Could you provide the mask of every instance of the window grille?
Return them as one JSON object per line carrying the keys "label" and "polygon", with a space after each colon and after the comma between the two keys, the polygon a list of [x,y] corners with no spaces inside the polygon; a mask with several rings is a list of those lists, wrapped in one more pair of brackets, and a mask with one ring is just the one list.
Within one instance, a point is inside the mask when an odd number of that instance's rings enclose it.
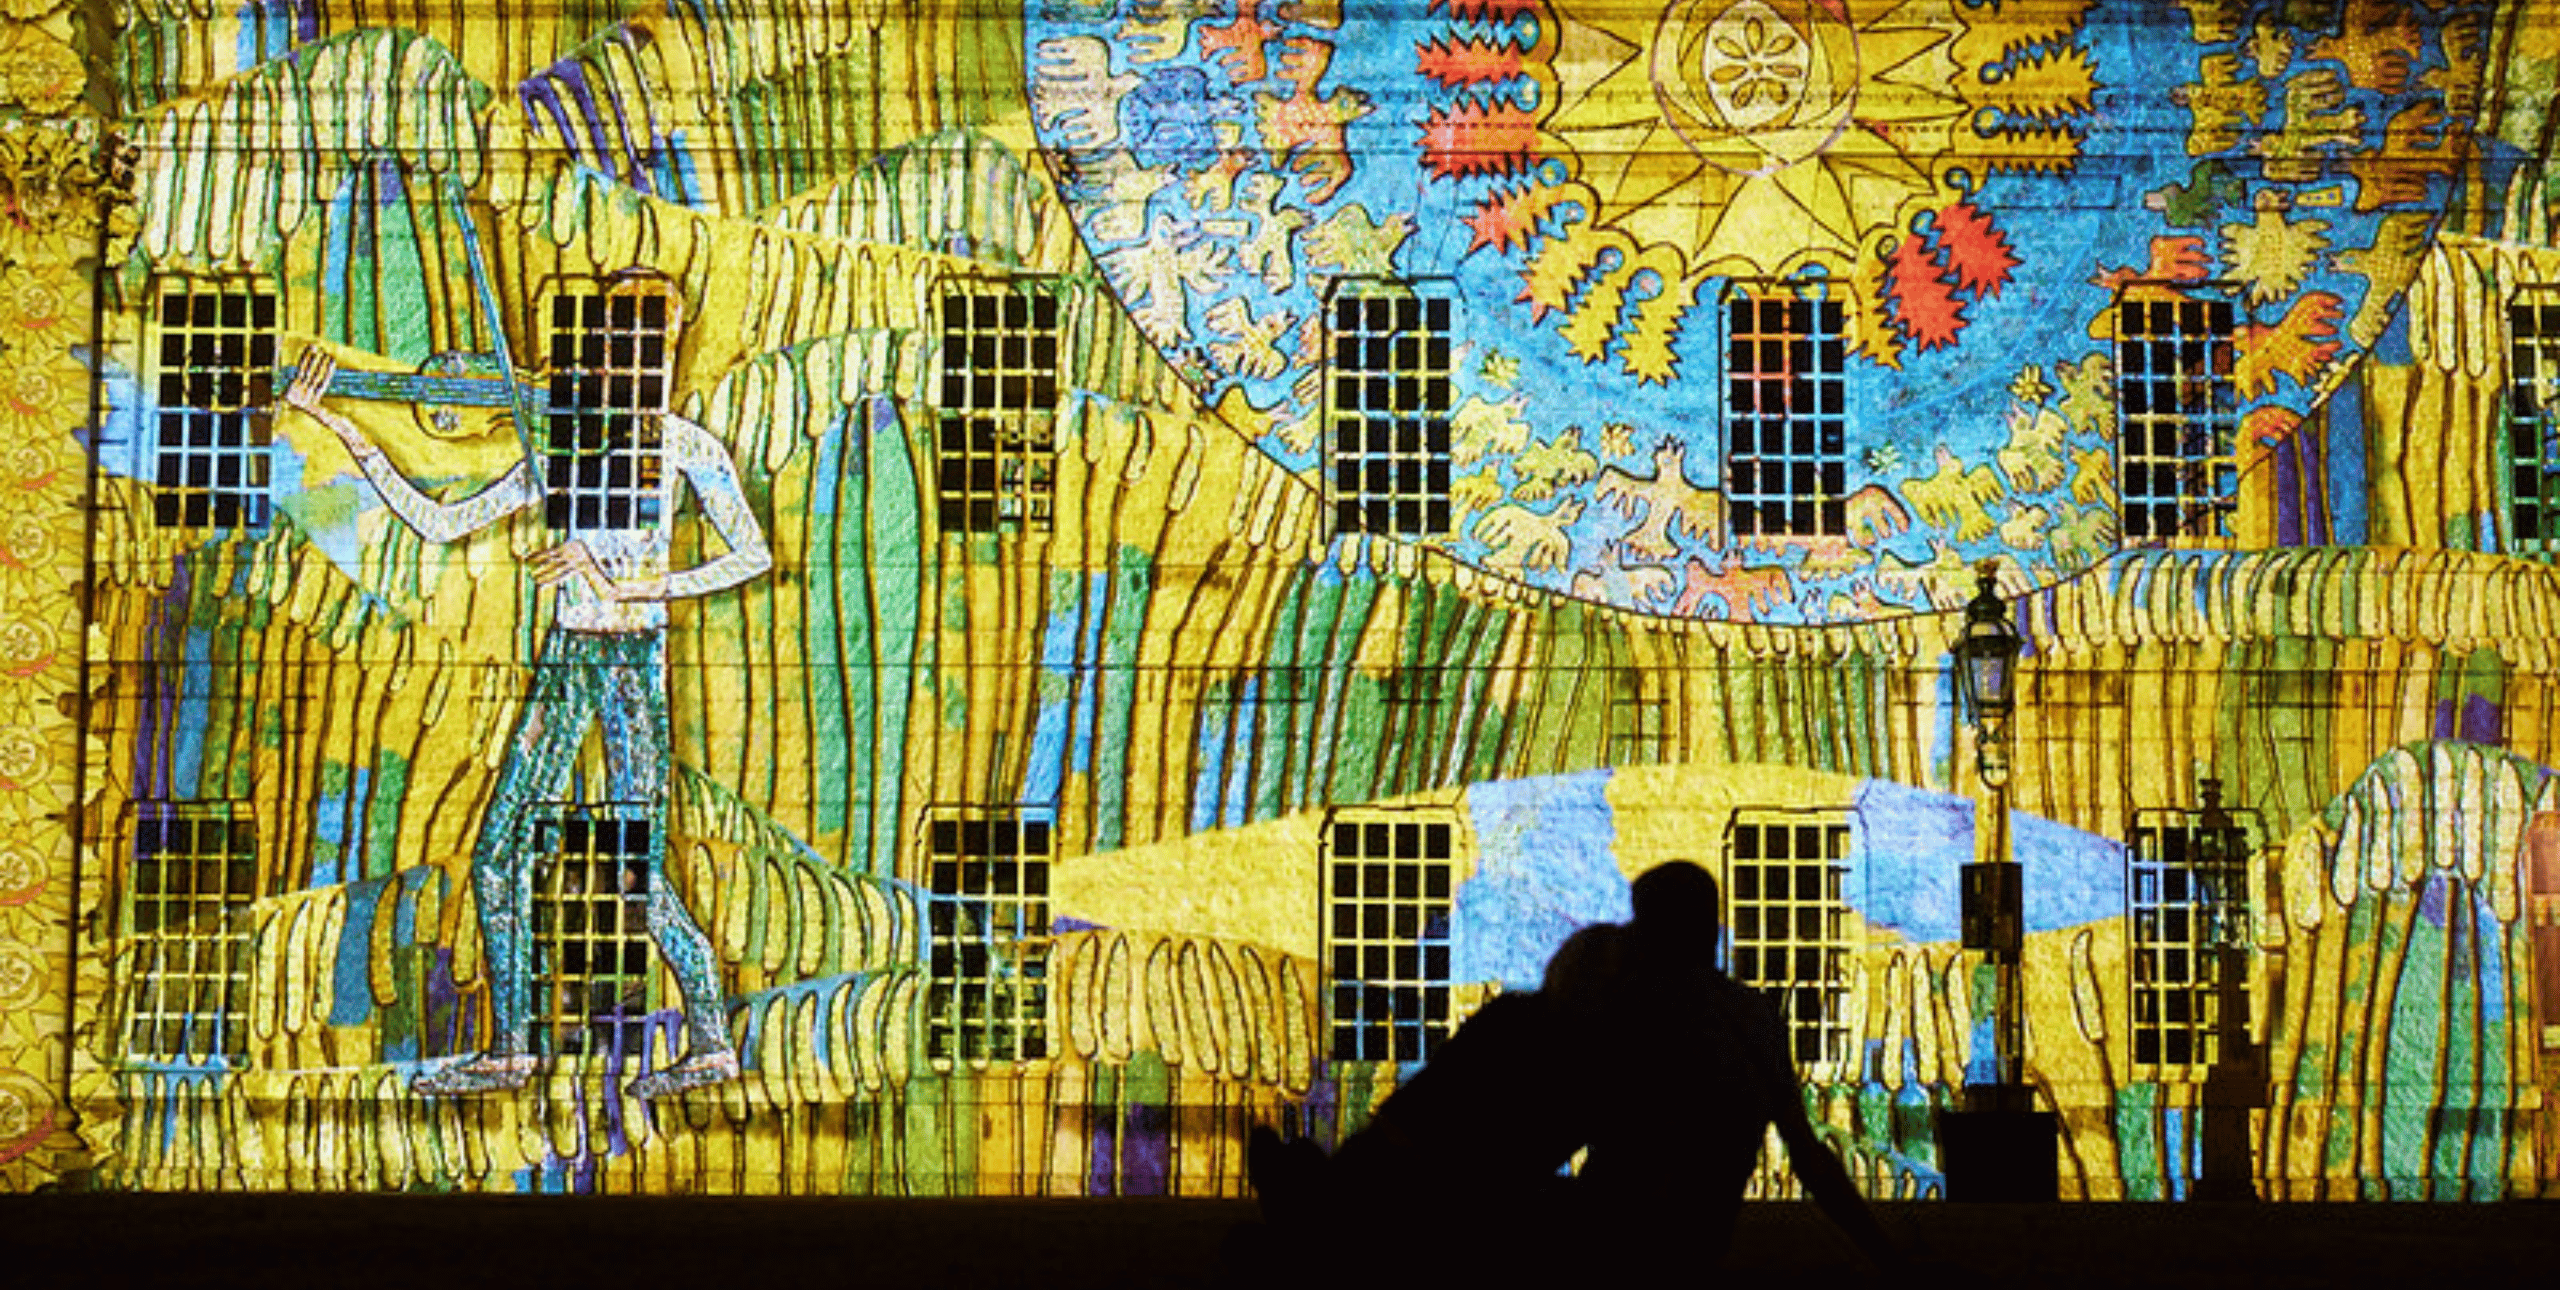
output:
{"label": "window grille", "polygon": [[1454,887],[1453,824],[1412,810],[1337,811],[1328,828],[1329,921],[1326,952],[1333,980],[1330,1053],[1338,1061],[1427,1061],[1450,1032],[1450,918]]}
{"label": "window grille", "polygon": [[1849,1060],[1852,1039],[1846,1007],[1851,943],[1844,890],[1850,834],[1846,820],[1837,816],[1746,812],[1736,818],[1730,835],[1727,878],[1733,977],[1770,995],[1778,1005],[1789,1036],[1791,1053],[1798,1066],[1837,1068]]}
{"label": "window grille", "polygon": [[653,812],[642,803],[556,804],[539,809],[533,819],[537,885],[532,911],[537,985],[532,1018],[535,1052],[545,1056],[592,1055],[635,1057],[641,1051],[653,984],[652,941],[646,924]]}
{"label": "window grille", "polygon": [[2118,473],[2123,532],[2129,540],[2227,537],[2235,495],[2236,402],[2232,382],[2234,307],[2226,300],[2152,299],[2118,301],[2115,310],[2120,439]]}
{"label": "window grille", "polygon": [[927,885],[931,894],[927,1055],[939,1062],[1033,1061],[1049,1057],[1047,968],[1051,942],[1049,901],[1052,828],[1049,822],[1012,811],[947,808],[936,812],[927,827]]}
{"label": "window grille", "polygon": [[1772,286],[1737,291],[1726,303],[1725,489],[1735,536],[1840,536],[1846,533],[1845,309],[1839,301],[1803,295]]}
{"label": "window grille", "polygon": [[1335,282],[1326,316],[1330,429],[1330,497],[1337,531],[1419,537],[1445,535],[1450,529],[1451,302],[1444,295],[1420,293],[1413,285],[1389,280],[1358,279]]}
{"label": "window grille", "polygon": [[2510,551],[2545,558],[2560,550],[2560,288],[2551,288],[2508,304],[2510,352],[2506,424],[2506,453],[2510,495]]}
{"label": "window grille", "polygon": [[570,534],[647,530],[661,522],[663,453],[660,416],[668,410],[670,353],[677,313],[667,282],[642,279],[622,282],[603,281],[553,294],[549,335],[551,371],[543,434],[544,514],[549,528]]}
{"label": "window grille", "polygon": [[994,532],[1007,529],[1046,529],[1051,523],[1055,449],[1055,410],[1060,398],[1061,301],[1050,283],[947,283],[940,298],[941,346],[940,399],[936,454],[937,511],[943,532]]}
{"label": "window grille", "polygon": [[2225,1006],[2247,1007],[2247,979],[2223,981],[2224,950],[2247,946],[2249,845],[2246,831],[2236,826],[2208,827],[2199,811],[2148,810],[2138,813],[2128,851],[2133,1059],[2135,1066],[2158,1075],[2207,1066],[2218,1060],[2220,1011]]}
{"label": "window grille", "polygon": [[270,521],[270,407],[276,354],[277,297],[271,290],[249,282],[168,277],[159,282],[152,377],[157,399],[154,418],[155,519],[161,526],[199,528],[262,528]]}
{"label": "window grille", "polygon": [[248,940],[257,880],[255,828],[243,802],[140,802],[125,906],[130,988],[124,1051],[135,1059],[194,1063],[246,1060],[248,1023]]}

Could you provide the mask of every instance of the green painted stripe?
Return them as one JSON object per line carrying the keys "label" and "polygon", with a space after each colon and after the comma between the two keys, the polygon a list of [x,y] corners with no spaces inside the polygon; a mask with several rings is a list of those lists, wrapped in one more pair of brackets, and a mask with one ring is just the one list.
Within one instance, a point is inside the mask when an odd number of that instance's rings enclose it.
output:
{"label": "green painted stripe", "polygon": [[[919,594],[933,570],[934,552],[916,536],[924,532],[913,432],[885,399],[877,404],[868,440],[872,454],[867,471],[864,514],[868,552],[882,554],[865,560],[877,662],[872,671],[872,706],[877,748],[871,782],[871,841],[866,870],[878,877],[896,874],[910,705],[931,610]],[[913,561],[886,555],[891,552],[913,552]]]}
{"label": "green painted stripe", "polygon": [[1094,790],[1094,851],[1119,849],[1126,839],[1128,742],[1135,715],[1135,672],[1154,585],[1151,555],[1143,548],[1125,545],[1116,549],[1101,643],[1098,727],[1091,761]]}

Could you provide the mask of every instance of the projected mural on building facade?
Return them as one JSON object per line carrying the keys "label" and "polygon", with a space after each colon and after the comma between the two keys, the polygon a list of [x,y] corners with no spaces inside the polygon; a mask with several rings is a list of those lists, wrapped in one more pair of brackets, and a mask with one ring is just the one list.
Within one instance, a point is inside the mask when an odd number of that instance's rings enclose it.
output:
{"label": "projected mural on building facade", "polygon": [[[1237,1195],[1250,1125],[1339,1140],[1464,1018],[1590,922],[1623,918],[1632,874],[1689,859],[1723,877],[1732,969],[1785,997],[1813,1117],[1874,1196],[1942,1192],[1931,1114],[1992,1075],[1990,971],[1960,945],[1959,866],[1975,858],[1980,780],[1948,658],[1983,567],[2027,641],[2010,735],[2009,844],[2026,870],[2027,1079],[2061,1116],[2066,1195],[2177,1198],[2197,1174],[2199,1101],[2245,1011],[2256,1189],[2280,1198],[2539,1195],[2560,1173],[2544,1103],[2560,1069],[2560,792],[2550,772],[2560,291],[2542,82],[2560,27],[2493,4],[1455,0],[1415,6],[1096,0],[990,13],[918,1],[857,7],[719,3],[417,12],[391,26],[324,4],[138,8],[108,32],[35,1],[9,9],[0,150],[0,433],[1,704],[0,1177],[27,1188],[79,1166],[114,1186]],[[2203,850],[2208,776],[2244,844]]]}

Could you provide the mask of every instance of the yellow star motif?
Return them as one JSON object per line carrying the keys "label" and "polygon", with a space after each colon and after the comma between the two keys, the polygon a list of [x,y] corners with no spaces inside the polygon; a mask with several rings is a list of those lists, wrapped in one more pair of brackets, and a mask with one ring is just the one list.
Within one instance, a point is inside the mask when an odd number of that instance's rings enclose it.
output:
{"label": "yellow star motif", "polygon": [[1541,124],[1545,150],[1571,158],[1576,179],[1593,194],[1593,224],[1618,230],[1639,244],[1676,249],[1688,275],[1779,276],[1811,261],[1843,266],[1874,235],[1897,229],[1915,205],[1946,199],[1934,169],[1969,110],[1951,48],[1967,29],[1948,0],[1682,0],[1649,14],[1614,0],[1547,0],[1542,15],[1553,36],[1537,69],[1544,102],[1554,105]]}

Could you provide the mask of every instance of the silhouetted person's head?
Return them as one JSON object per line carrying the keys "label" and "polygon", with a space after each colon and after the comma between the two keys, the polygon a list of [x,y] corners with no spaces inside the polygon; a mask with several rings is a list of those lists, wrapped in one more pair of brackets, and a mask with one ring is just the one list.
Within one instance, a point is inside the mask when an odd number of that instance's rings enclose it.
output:
{"label": "silhouetted person's head", "polygon": [[1596,923],[1582,928],[1565,941],[1548,961],[1539,991],[1568,1016],[1581,1017],[1597,1015],[1621,984],[1628,957],[1629,929],[1612,923]]}
{"label": "silhouetted person's head", "polygon": [[1633,917],[1630,926],[1647,952],[1672,954],[1712,962],[1720,932],[1720,897],[1716,880],[1707,870],[1689,861],[1676,861],[1654,867],[1637,877],[1632,886]]}

